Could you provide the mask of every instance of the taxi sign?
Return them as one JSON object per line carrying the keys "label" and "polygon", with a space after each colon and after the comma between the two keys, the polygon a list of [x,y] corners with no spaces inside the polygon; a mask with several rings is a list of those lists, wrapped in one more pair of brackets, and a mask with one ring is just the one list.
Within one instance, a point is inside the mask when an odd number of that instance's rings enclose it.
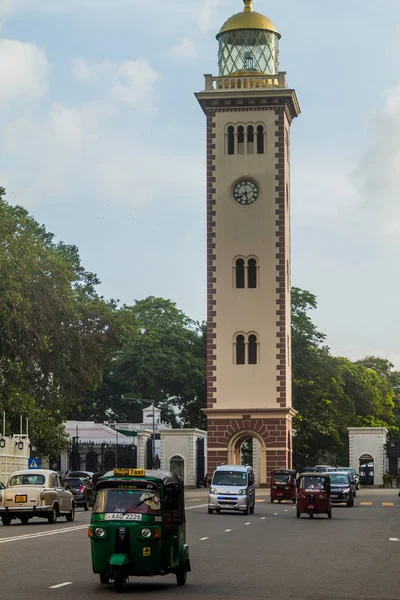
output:
{"label": "taxi sign", "polygon": [[117,468],[113,471],[115,476],[121,476],[138,477],[142,476],[141,477],[145,476],[146,472],[145,469],[129,469],[127,468],[123,469],[119,469]]}

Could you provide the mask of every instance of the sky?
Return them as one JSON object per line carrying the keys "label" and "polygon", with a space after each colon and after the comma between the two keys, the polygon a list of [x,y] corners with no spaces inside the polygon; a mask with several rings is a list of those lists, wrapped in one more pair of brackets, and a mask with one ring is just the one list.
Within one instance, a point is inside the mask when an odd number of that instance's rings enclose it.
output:
{"label": "sky", "polygon": [[[217,43],[214,36],[227,18],[243,8],[242,0],[0,0],[0,185],[6,188],[9,203],[22,205],[62,241],[78,246],[84,268],[99,275],[101,294],[127,304],[150,295],[170,298],[195,321],[206,317],[205,118],[193,94],[204,89],[204,73],[217,74]],[[303,114],[292,123],[291,157],[292,245],[292,284],[316,294],[319,308],[311,317],[325,334],[332,353],[355,360],[371,353],[389,359],[400,369],[399,267],[400,259],[400,2],[396,0],[254,0],[254,9],[270,17],[280,32],[280,71],[286,71],[290,87],[296,89]]]}

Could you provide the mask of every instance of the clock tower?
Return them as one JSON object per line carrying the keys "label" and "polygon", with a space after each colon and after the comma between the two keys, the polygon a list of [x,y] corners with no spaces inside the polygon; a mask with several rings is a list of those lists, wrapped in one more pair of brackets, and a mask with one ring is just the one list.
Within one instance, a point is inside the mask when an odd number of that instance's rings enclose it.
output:
{"label": "clock tower", "polygon": [[205,91],[195,94],[207,118],[207,320],[208,326],[207,371],[208,465],[209,474],[220,463],[239,464],[242,460],[243,445],[252,458],[259,485],[266,485],[273,467],[292,467],[292,430],[291,363],[290,242],[290,126],[300,109],[295,91],[287,86],[286,73],[279,71],[279,32],[269,19],[253,10],[253,0],[244,0],[244,10],[227,19],[217,36],[219,72],[217,76],[205,75]]}

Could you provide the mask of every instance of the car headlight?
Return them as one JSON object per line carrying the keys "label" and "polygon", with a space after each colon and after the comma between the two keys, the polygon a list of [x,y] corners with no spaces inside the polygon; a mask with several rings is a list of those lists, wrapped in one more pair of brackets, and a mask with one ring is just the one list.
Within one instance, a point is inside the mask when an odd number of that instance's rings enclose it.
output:
{"label": "car headlight", "polygon": [[210,490],[210,494],[215,495],[219,494],[218,493],[218,490],[215,488],[211,488]]}
{"label": "car headlight", "polygon": [[320,495],[319,497],[321,500],[324,499],[324,495]]}
{"label": "car headlight", "polygon": [[246,495],[246,491],[247,493],[246,489],[241,489],[238,491],[238,495]]}
{"label": "car headlight", "polygon": [[350,492],[350,488],[346,488],[342,490],[342,493],[349,493]]}
{"label": "car headlight", "polygon": [[141,535],[145,538],[150,538],[152,534],[151,530],[149,528],[145,528],[141,530]]}
{"label": "car headlight", "polygon": [[106,531],[105,529],[101,527],[98,527],[94,529],[95,536],[98,537],[104,537],[106,533]]}
{"label": "car headlight", "polygon": [[287,486],[285,486],[285,490],[289,490],[289,487]]}

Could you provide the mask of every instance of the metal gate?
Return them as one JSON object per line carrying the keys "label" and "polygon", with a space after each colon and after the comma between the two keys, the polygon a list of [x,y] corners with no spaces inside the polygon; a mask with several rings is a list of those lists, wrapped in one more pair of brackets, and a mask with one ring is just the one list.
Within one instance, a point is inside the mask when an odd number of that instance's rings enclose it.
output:
{"label": "metal gate", "polygon": [[205,487],[205,438],[197,438],[196,445],[196,486],[197,488],[201,487]]}
{"label": "metal gate", "polygon": [[69,457],[69,470],[78,471],[102,472],[111,470],[116,467],[127,468],[137,468],[137,447],[133,444],[112,444],[106,443],[100,444],[79,442],[79,438],[74,437],[72,441],[71,451]]}

